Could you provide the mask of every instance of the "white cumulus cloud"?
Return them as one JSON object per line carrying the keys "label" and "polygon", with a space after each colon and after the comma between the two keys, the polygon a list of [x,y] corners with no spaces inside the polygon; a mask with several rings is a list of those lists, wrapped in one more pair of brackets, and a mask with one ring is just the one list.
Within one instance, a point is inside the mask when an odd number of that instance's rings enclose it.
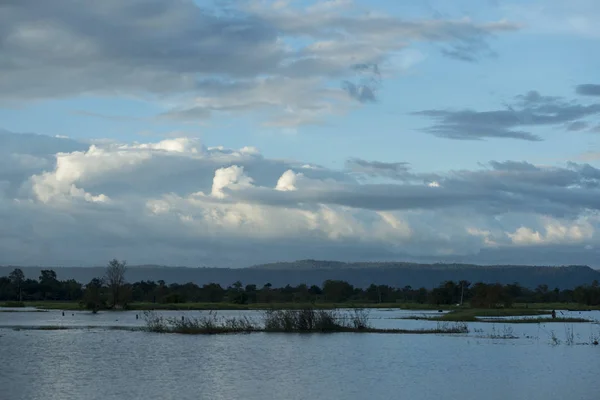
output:
{"label": "white cumulus cloud", "polygon": [[[561,166],[545,167],[524,163],[494,161],[478,170],[444,171],[422,174],[401,161],[390,163],[352,159],[344,169],[334,170],[311,164],[266,158],[255,148],[230,149],[220,146],[205,146],[197,140],[178,138],[146,143],[99,143],[89,146],[51,137],[56,153],[44,156],[35,143],[46,138],[18,135],[0,150],[1,159],[15,158],[21,161],[0,174],[0,264],[101,264],[109,257],[121,257],[133,263],[152,263],[241,266],[263,261],[306,258],[351,259],[382,259],[414,257],[451,257],[473,255],[494,248],[509,256],[515,249],[553,249],[565,247],[597,248],[599,219],[600,172],[590,165],[570,163]],[[389,183],[378,183],[383,176]]]}

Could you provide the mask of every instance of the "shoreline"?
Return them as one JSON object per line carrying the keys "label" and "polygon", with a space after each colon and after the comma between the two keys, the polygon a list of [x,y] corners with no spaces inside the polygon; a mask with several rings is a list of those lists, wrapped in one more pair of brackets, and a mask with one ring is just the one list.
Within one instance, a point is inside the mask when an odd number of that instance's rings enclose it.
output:
{"label": "shoreline", "polygon": [[[600,306],[584,306],[572,303],[543,303],[517,304],[509,308],[477,308],[466,305],[461,306],[451,305],[437,305],[414,303],[259,303],[240,304],[224,303],[189,302],[191,303],[132,303],[123,308],[114,309],[104,308],[97,310],[103,312],[144,311],[255,311],[282,310],[297,310],[311,308],[317,310],[352,309],[372,309],[418,311],[440,313],[439,317],[430,317],[442,321],[453,321],[474,322],[476,317],[531,316],[538,316],[551,314],[551,310],[575,312],[587,312],[600,310]],[[26,301],[21,303],[13,302],[0,302],[0,312],[86,311],[91,311],[82,306],[79,302],[51,301]],[[418,317],[408,319],[429,319],[428,317]]]}
{"label": "shoreline", "polygon": [[[100,309],[99,311],[119,312],[124,311],[203,311],[250,310],[265,311],[263,310],[303,309],[310,308],[326,310],[335,309],[393,309],[406,310],[437,311],[439,310],[448,311],[456,309],[459,307],[445,305],[437,306],[433,306],[429,304],[407,303],[251,303],[247,304],[225,303],[197,303],[192,302],[188,303],[131,303],[124,308],[114,309]],[[15,307],[13,302],[8,307],[16,311],[20,308],[34,308],[38,310],[86,311],[87,309],[81,306],[79,302],[51,301],[24,301],[22,306]],[[0,303],[0,312],[4,304],[9,304],[9,302],[4,303]]]}
{"label": "shoreline", "polygon": [[[554,319],[549,316],[551,309],[544,304],[529,304],[527,308],[523,307],[484,309],[465,306],[461,308],[455,306],[435,307],[425,304],[413,304],[379,303],[375,304],[355,303],[264,303],[244,304],[222,303],[165,303],[161,304],[147,303],[132,303],[125,309],[102,309],[97,311],[104,313],[118,313],[126,311],[216,311],[260,311],[303,310],[307,309],[320,310],[358,310],[362,309],[383,310],[400,310],[429,313],[426,315],[415,315],[396,318],[410,320],[423,320],[435,322],[470,322],[493,323],[497,322],[521,324],[526,323],[572,323],[599,322],[591,319],[586,319],[585,315],[577,316],[559,315]],[[31,312],[48,312],[55,311],[72,312],[76,311],[93,312],[84,308],[77,302],[60,302],[44,301],[42,302],[24,302],[24,307],[14,307],[2,309],[4,305],[0,302],[0,313]],[[570,310],[582,313],[588,311],[592,311],[592,307],[584,310]],[[560,312],[569,308],[555,308]],[[517,317],[513,319],[505,319],[501,317]],[[559,304],[549,304],[554,307]],[[564,304],[568,306],[573,304]]]}

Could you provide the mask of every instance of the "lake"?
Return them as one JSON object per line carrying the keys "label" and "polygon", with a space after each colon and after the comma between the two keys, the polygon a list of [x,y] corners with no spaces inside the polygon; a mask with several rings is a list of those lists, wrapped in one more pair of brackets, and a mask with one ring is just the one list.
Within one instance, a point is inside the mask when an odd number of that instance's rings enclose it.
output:
{"label": "lake", "polygon": [[[112,330],[113,326],[127,327],[144,326],[141,312],[98,313],[49,311],[45,312],[0,312],[0,400],[101,399],[349,399],[441,399],[597,399],[600,391],[600,347],[588,344],[600,334],[598,323],[569,324],[510,324],[508,320],[491,323],[469,323],[470,333],[462,335],[417,335],[336,333],[332,334],[284,334],[260,333],[236,335],[195,336]],[[401,319],[411,315],[428,316],[432,311],[371,310],[371,323],[377,327],[415,329],[435,327],[437,322]],[[220,311],[218,315],[260,318],[260,312],[243,311]],[[40,331],[16,328],[37,326],[64,326],[78,329]],[[568,315],[600,320],[600,312],[562,313]],[[160,312],[172,316],[201,316],[208,312]]]}

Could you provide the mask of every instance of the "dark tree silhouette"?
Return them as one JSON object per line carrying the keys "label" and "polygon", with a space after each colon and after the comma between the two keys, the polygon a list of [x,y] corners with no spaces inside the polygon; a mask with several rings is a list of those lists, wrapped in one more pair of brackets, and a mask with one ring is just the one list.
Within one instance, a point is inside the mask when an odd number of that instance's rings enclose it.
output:
{"label": "dark tree silhouette", "polygon": [[122,289],[125,283],[126,261],[121,262],[116,259],[111,260],[106,269],[105,276],[105,280],[111,292],[112,298],[112,306],[115,307],[118,305],[121,300]]}
{"label": "dark tree silhouette", "polygon": [[12,285],[13,285],[17,288],[18,298],[18,299],[21,303],[22,299],[22,285],[25,279],[24,274],[22,270],[18,268],[14,269],[9,275],[9,279]]}

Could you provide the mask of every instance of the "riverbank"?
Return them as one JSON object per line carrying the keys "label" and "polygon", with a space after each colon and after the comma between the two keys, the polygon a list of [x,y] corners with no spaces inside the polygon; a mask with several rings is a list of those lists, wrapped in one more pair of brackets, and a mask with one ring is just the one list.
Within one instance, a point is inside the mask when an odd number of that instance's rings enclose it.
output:
{"label": "riverbank", "polygon": [[467,309],[454,310],[438,317],[432,317],[432,320],[440,321],[469,322],[474,322],[480,320],[477,318],[494,317],[511,317],[528,316],[547,315],[550,313],[546,310],[518,308],[488,309],[484,309],[471,308]]}
{"label": "riverbank", "polygon": [[[467,304],[462,306],[452,305],[438,305],[415,303],[353,303],[349,302],[341,303],[260,303],[240,304],[225,302],[219,303],[205,302],[171,303],[136,302],[128,304],[125,310],[143,311],[158,310],[183,311],[233,310],[241,310],[300,309],[311,308],[320,309],[361,308],[382,309],[451,311],[437,318],[442,321],[476,321],[475,317],[525,316],[549,314],[551,310],[585,311],[600,310],[600,306],[588,306],[575,303],[540,303],[516,304],[509,308],[480,309],[471,307]],[[42,310],[56,310],[71,311],[86,310],[79,302],[49,301],[26,301],[24,302],[8,302],[0,303],[0,307],[8,307],[16,309],[27,307]],[[103,311],[121,311],[124,309],[108,309]]]}

